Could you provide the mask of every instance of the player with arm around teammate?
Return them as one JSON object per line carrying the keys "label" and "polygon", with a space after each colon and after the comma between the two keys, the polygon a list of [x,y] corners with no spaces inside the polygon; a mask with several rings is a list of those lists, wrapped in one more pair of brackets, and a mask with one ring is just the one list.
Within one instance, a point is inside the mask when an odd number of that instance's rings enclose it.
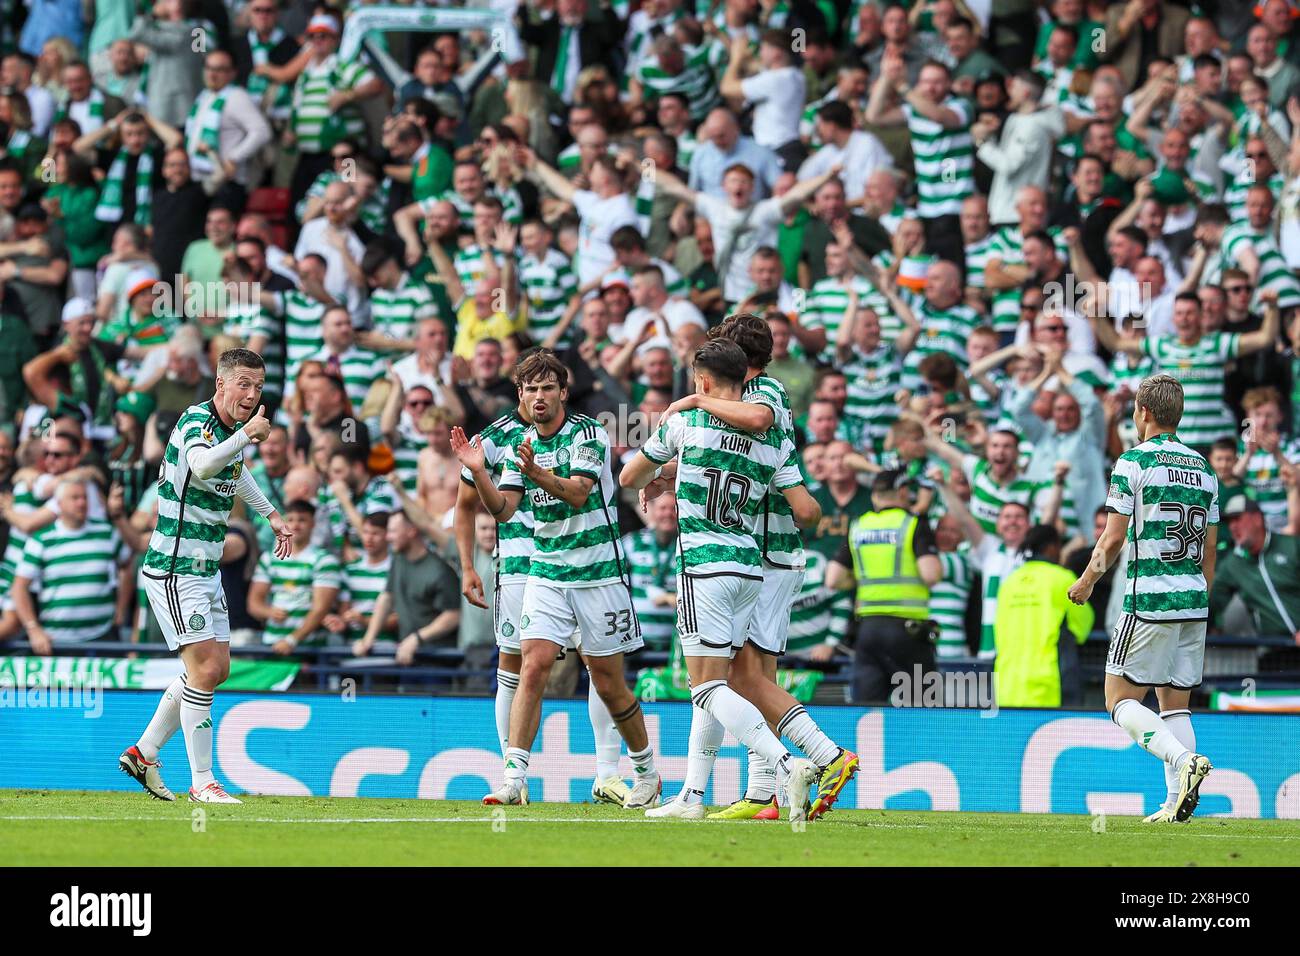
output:
{"label": "player with arm around teammate", "polygon": [[531,425],[503,469],[499,489],[492,481],[481,444],[470,442],[459,427],[452,432],[452,447],[464,467],[468,469],[485,507],[500,523],[510,520],[526,494],[533,510],[534,546],[524,592],[519,629],[522,660],[518,690],[512,703],[503,786],[483,799],[489,805],[528,803],[527,767],[540,719],[541,696],[559,647],[565,647],[576,626],[581,632],[582,649],[591,678],[628,747],[636,781],[623,806],[630,809],[658,806],[662,786],[647,735],[641,706],[625,683],[622,657],[644,645],[633,609],[625,559],[621,552],[614,510],[616,490],[610,469],[610,440],[598,420],[566,411],[568,371],[553,353],[540,351],[520,361],[516,377],[522,402],[527,406]]}
{"label": "player with arm around teammate", "polygon": [[[781,489],[768,488],[756,533],[762,554],[763,584],[747,639],[731,663],[729,686],[761,709],[778,735],[788,737],[822,768],[809,816],[812,820],[828,810],[857,769],[857,755],[831,741],[797,700],[776,684],[777,658],[785,652],[792,604],[804,581],[805,557],[799,527],[820,519],[820,509],[802,484],[790,491],[803,506],[816,508],[816,518],[804,521]],[[770,325],[758,315],[743,313],[733,316],[710,333],[712,338],[724,338],[737,344],[746,355],[747,374],[739,398],[726,399],[697,392],[670,406],[669,412],[699,408],[737,429],[758,434],[778,431],[794,442],[793,418],[785,389],[778,380],[764,373],[773,353]],[[673,816],[700,800],[723,736],[722,726],[703,712],[693,713],[694,734],[688,759],[687,783],[678,799],[658,812]],[[748,780],[744,797],[712,816],[722,819],[771,819],[777,814],[775,768],[753,750],[748,756]],[[664,491],[674,476],[675,462],[668,463],[662,475],[649,484],[644,495],[649,499]]]}
{"label": "player with arm around teammate", "polygon": [[[1108,570],[1127,541],[1131,547],[1123,606],[1108,652],[1105,685],[1106,702],[1113,721],[1146,750],[1164,762],[1168,794],[1165,805],[1147,817],[1145,822],[1185,822],[1197,807],[1201,782],[1212,768],[1209,759],[1195,751],[1196,742],[1188,708],[1191,690],[1201,683],[1209,604],[1208,596],[1213,580],[1219,517],[1217,477],[1204,459],[1178,439],[1176,430],[1183,413],[1184,397],[1182,385],[1170,375],[1158,374],[1143,381],[1137,391],[1133,416],[1141,442],[1121,456],[1113,470],[1107,502],[1108,520],[1088,565],[1068,594],[1074,604],[1086,603],[1097,580]],[[1160,710],[1157,716],[1141,702],[1154,685]]]}
{"label": "player with arm around teammate", "polygon": [[[727,685],[732,659],[746,640],[763,584],[761,551],[754,533],[761,519],[764,499],[770,485],[793,492],[803,489],[793,442],[779,428],[756,434],[730,426],[701,408],[671,415],[619,475],[622,486],[640,489],[662,474],[662,465],[677,458],[675,487],[680,515],[678,585],[678,630],[691,684],[693,710],[714,720],[775,768],[778,781],[786,788],[792,821],[806,818],[809,791],[816,785],[818,770],[813,761],[793,756],[773,733],[760,709]],[[696,350],[692,366],[699,393],[738,402],[748,368],[744,352],[734,343],[719,337]],[[684,812],[649,815],[697,819],[704,816],[702,800],[675,802]],[[805,517],[815,521],[818,510],[815,501]],[[687,790],[703,797],[688,779]]]}
{"label": "player with arm around teammate", "polygon": [[275,555],[282,560],[290,553],[292,534],[244,465],[243,449],[266,439],[272,427],[260,403],[266,372],[259,354],[239,347],[222,353],[217,364],[215,393],[209,401],[189,407],[175,426],[168,441],[159,480],[159,517],[143,562],[144,589],[171,651],[179,650],[186,669],[164,692],[155,714],[139,741],[121,754],[118,766],[158,799],[176,799],[160,778],[158,752],[178,728],[182,729],[191,768],[190,800],[203,803],[239,804],[212,775],[212,706],[215,689],[229,676],[229,613],[219,571],[226,529],[236,496],[267,518],[275,535]]}

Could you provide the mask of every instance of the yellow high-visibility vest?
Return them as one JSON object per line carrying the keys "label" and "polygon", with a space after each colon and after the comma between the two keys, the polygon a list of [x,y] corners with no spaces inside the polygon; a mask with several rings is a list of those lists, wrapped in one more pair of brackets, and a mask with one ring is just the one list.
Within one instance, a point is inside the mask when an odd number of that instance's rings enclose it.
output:
{"label": "yellow high-visibility vest", "polygon": [[872,511],[862,515],[850,528],[849,541],[857,583],[855,614],[860,617],[883,615],[923,620],[929,617],[929,589],[919,575],[913,544],[917,521],[915,516],[901,508],[891,508],[880,512]]}

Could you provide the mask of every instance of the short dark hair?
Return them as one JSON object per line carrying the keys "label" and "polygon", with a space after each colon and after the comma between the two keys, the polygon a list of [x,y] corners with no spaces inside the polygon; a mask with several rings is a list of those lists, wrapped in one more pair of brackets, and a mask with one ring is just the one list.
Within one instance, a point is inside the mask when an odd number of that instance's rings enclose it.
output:
{"label": "short dark hair", "polygon": [[333,450],[329,456],[330,460],[340,456],[344,458],[350,467],[357,464],[367,465],[369,454],[368,450],[356,444],[344,443]]}
{"label": "short dark hair", "polygon": [[363,516],[363,524],[373,527],[386,530],[390,515],[388,511],[378,511],[369,513]]}
{"label": "short dark hair", "polygon": [[1145,251],[1148,244],[1148,238],[1145,232],[1135,226],[1128,226],[1119,230],[1119,233],[1136,243]]}
{"label": "short dark hair", "polygon": [[832,100],[821,107],[817,114],[818,118],[841,129],[852,129],[854,121],[852,111],[847,104],[839,100]]}
{"label": "short dark hair", "polygon": [[1237,440],[1233,438],[1222,438],[1215,441],[1211,444],[1211,452],[1218,451],[1230,451],[1235,454],[1238,450],[1237,444]]}
{"label": "short dark hair", "polygon": [[1211,225],[1226,226],[1230,221],[1230,215],[1225,205],[1218,203],[1210,203],[1201,206],[1195,222],[1199,225]]}
{"label": "short dark hair", "polygon": [[1039,524],[1030,528],[1023,540],[1021,546],[1021,551],[1035,557],[1041,557],[1048,551],[1060,548],[1062,543],[1059,531],[1053,525]]}
{"label": "short dark hair", "polygon": [[632,225],[624,225],[615,230],[610,236],[609,243],[612,248],[618,251],[641,251],[646,249],[645,239],[637,227]]}
{"label": "short dark hair", "polygon": [[303,514],[308,516],[314,518],[316,514],[316,507],[311,502],[301,499],[294,499],[287,503],[284,510],[286,514]]}
{"label": "short dark hair", "polygon": [[363,272],[369,277],[391,260],[397,260],[396,252],[383,242],[378,240],[373,242],[366,248],[360,265]]}
{"label": "short dark hair", "polygon": [[521,388],[527,383],[537,381],[553,375],[561,389],[567,389],[569,374],[567,368],[552,351],[540,348],[522,357],[517,364],[514,379],[517,387]]}
{"label": "short dark hair", "polygon": [[694,368],[708,373],[721,381],[734,386],[743,384],[748,368],[748,361],[745,353],[737,343],[725,338],[716,338],[706,342],[694,353]]}
{"label": "short dark hair", "polygon": [[219,376],[240,368],[255,370],[265,370],[265,364],[260,354],[245,348],[234,348],[224,351],[219,357],[216,371]]}
{"label": "short dark hair", "polygon": [[764,369],[770,363],[772,355],[772,337],[770,328],[765,319],[755,313],[745,312],[730,316],[722,324],[709,331],[709,338],[725,338],[737,344],[745,354],[749,368]]}

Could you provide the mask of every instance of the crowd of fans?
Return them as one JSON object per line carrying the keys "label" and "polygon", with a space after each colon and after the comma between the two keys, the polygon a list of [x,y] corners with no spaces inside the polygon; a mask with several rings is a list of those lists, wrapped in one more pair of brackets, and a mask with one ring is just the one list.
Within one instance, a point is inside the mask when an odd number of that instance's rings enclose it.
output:
{"label": "crowd of fans", "polygon": [[[790,652],[823,665],[851,648],[851,599],[823,588],[822,573],[869,502],[870,474],[902,467],[936,530],[944,577],[931,593],[940,657],[995,654],[997,583],[1015,569],[1029,527],[1054,523],[1068,541],[1063,563],[1084,562],[1101,523],[1111,461],[1134,442],[1130,399],[1143,376],[1165,370],[1181,380],[1188,399],[1180,437],[1206,454],[1221,481],[1221,506],[1243,494],[1274,537],[1300,532],[1299,445],[1291,436],[1300,397],[1300,17],[1296,3],[1036,0],[647,0],[495,2],[508,27],[454,32],[398,31],[370,36],[411,78],[396,83],[370,55],[339,57],[345,10],[293,0],[98,0],[90,23],[77,0],[31,0],[6,15],[0,89],[0,510],[4,531],[0,641],[25,636],[37,654],[96,639],[159,640],[135,578],[157,511],[156,474],[170,430],[187,406],[210,398],[217,354],[242,344],[267,361],[266,404],[277,426],[245,463],[296,534],[290,560],[273,561],[269,525],[237,510],[221,567],[236,638],[285,652],[326,643],[412,662],[416,627],[480,668],[492,659],[491,615],[462,599],[449,520],[461,478],[448,429],[474,433],[517,404],[510,369],[530,346],[554,348],[571,371],[570,406],[610,423],[618,467],[692,385],[691,354],[727,313],[764,315],[775,342],[771,372],[786,385],[823,521],[805,533],[809,572],[793,610]],[[618,514],[640,623],[653,649],[672,645],[676,514],[668,496],[644,512],[629,499]],[[473,564],[490,589],[495,525],[480,515]],[[1105,585],[1094,594],[1099,626],[1115,618]],[[1256,554],[1254,528],[1218,538]],[[1260,631],[1279,627],[1252,607]]]}

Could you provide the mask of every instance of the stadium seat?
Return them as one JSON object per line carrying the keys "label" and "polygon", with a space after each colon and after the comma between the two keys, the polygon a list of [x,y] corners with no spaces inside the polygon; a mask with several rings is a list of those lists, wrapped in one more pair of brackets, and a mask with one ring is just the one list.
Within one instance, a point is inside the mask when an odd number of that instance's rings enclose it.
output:
{"label": "stadium seat", "polygon": [[253,191],[249,197],[245,210],[246,214],[257,214],[265,217],[271,225],[273,240],[279,247],[284,247],[288,239],[288,219],[290,211],[290,194],[288,188],[262,187]]}

